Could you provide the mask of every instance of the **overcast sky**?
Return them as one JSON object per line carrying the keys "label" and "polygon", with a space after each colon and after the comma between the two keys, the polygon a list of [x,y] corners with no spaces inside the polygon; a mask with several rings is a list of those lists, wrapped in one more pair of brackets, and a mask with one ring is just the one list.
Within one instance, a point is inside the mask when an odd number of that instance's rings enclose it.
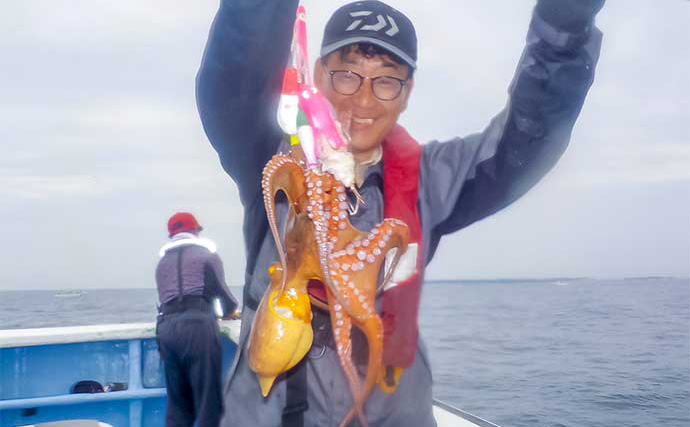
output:
{"label": "overcast sky", "polygon": [[[153,287],[157,251],[166,239],[165,222],[177,210],[193,211],[219,246],[229,284],[240,286],[245,265],[241,229],[242,213],[234,183],[225,175],[202,130],[195,106],[194,79],[218,1],[122,0],[4,0],[0,22],[0,218],[5,243],[0,250],[0,289],[118,287]],[[605,38],[595,81],[573,135],[571,145],[555,169],[522,200],[498,214],[444,240],[426,278],[449,279],[575,276],[612,277],[659,275],[689,276],[690,264],[690,1],[610,0],[597,20]],[[416,24],[419,37],[420,65],[410,106],[400,121],[421,141],[462,136],[483,129],[506,102],[506,90],[522,50],[533,2],[526,0],[390,0],[390,4],[408,14]],[[312,57],[316,55],[325,19],[344,1],[306,0]]]}

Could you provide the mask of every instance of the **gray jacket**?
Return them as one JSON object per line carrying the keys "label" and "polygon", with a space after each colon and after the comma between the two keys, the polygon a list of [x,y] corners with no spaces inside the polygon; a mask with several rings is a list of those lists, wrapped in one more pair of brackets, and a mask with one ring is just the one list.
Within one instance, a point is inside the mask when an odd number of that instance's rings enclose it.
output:
{"label": "gray jacket", "polygon": [[188,233],[178,233],[172,238],[170,243],[164,245],[160,252],[161,258],[157,266],[155,274],[160,304],[169,302],[181,295],[192,295],[203,296],[210,301],[214,298],[219,298],[224,314],[232,313],[237,307],[238,303],[228,288],[225,279],[223,264],[215,250],[215,244],[207,239],[200,239]]}
{"label": "gray jacket", "polygon": [[[442,236],[461,229],[506,207],[525,193],[553,166],[564,151],[592,80],[599,53],[601,34],[591,23],[577,33],[567,33],[550,25],[535,13],[531,22],[526,46],[510,88],[508,106],[480,133],[443,142],[433,141],[423,146],[418,202],[424,242],[424,255],[427,263],[431,260]],[[223,0],[212,29],[197,80],[197,101],[204,128],[226,171],[237,184],[245,211],[244,232],[247,255],[244,295],[245,303],[240,345],[244,348],[256,306],[269,282],[268,265],[278,259],[273,239],[268,229],[260,184],[262,167],[279,148],[282,133],[275,122],[275,111],[290,43],[296,0],[266,1]],[[394,395],[386,395],[377,388],[367,400],[366,410],[371,426],[435,426],[431,410],[431,371],[421,339],[414,365],[404,371],[400,386]],[[255,374],[248,368],[244,351],[239,351],[225,393],[226,414],[221,425],[278,426],[285,401],[285,381],[279,378],[268,397],[262,399]],[[351,406],[352,400],[335,352],[326,347],[315,347],[307,359],[309,408],[304,414],[306,426],[337,426]],[[382,173],[380,164],[369,168],[360,191],[366,203],[350,220],[358,229],[367,230],[383,219]]]}

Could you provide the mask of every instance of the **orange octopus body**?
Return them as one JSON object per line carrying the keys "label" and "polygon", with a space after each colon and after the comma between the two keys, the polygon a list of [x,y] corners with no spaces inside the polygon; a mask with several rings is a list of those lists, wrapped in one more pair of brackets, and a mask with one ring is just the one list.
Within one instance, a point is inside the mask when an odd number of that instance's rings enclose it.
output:
{"label": "orange octopus body", "polygon": [[[304,337],[308,336],[311,346],[311,337],[304,329],[305,311],[311,316],[311,307],[305,307],[308,280],[319,280],[325,285],[329,312],[338,355],[354,399],[353,407],[341,424],[346,425],[356,414],[365,427],[364,403],[380,376],[383,345],[383,330],[381,321],[375,309],[378,275],[387,253],[392,249],[396,249],[392,264],[386,276],[387,280],[407,246],[409,234],[406,224],[398,220],[386,219],[368,232],[363,232],[351,226],[348,213],[348,201],[344,186],[329,173],[307,170],[296,160],[287,155],[276,155],[266,165],[262,183],[268,220],[280,254],[280,277],[272,274],[272,284],[265,294],[255,317],[250,340],[250,365],[259,376],[265,396],[276,375],[276,366],[284,372],[295,364],[272,362],[277,356],[259,350],[271,348],[270,340],[280,340],[280,349],[271,349],[289,354],[290,363],[297,356],[306,354]],[[350,332],[352,324],[364,331],[369,347],[369,356],[366,376],[362,385],[353,362]],[[278,191],[284,191],[291,206],[285,238],[284,249],[277,225],[274,197]],[[279,307],[288,318],[281,318],[269,309],[273,306]],[[289,331],[279,337],[271,336],[276,330]],[[272,372],[262,372],[260,367],[271,365]],[[302,323],[292,322],[295,317],[303,319]],[[280,296],[289,293],[290,299]]]}

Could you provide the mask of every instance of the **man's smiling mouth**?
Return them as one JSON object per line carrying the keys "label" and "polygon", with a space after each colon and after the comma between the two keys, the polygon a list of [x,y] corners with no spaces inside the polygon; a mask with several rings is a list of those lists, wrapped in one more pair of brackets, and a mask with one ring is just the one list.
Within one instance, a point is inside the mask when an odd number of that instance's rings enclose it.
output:
{"label": "man's smiling mouth", "polygon": [[370,125],[374,123],[374,119],[370,118],[364,118],[354,117],[354,115],[351,119],[351,123],[353,124],[360,125]]}

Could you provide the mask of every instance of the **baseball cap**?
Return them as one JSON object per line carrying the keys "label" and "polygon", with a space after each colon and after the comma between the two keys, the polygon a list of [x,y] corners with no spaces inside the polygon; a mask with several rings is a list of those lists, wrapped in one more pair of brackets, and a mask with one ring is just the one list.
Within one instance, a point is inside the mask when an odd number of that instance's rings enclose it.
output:
{"label": "baseball cap", "polygon": [[171,237],[176,234],[182,232],[190,232],[199,231],[203,230],[203,229],[196,219],[193,214],[186,212],[177,212],[169,218],[167,225],[168,227],[169,236]]}
{"label": "baseball cap", "polygon": [[326,25],[321,50],[322,57],[344,46],[356,43],[365,42],[380,46],[403,60],[414,69],[417,67],[417,38],[415,29],[411,21],[402,13],[390,6],[378,0],[366,0],[350,3],[336,10],[331,17]]}

